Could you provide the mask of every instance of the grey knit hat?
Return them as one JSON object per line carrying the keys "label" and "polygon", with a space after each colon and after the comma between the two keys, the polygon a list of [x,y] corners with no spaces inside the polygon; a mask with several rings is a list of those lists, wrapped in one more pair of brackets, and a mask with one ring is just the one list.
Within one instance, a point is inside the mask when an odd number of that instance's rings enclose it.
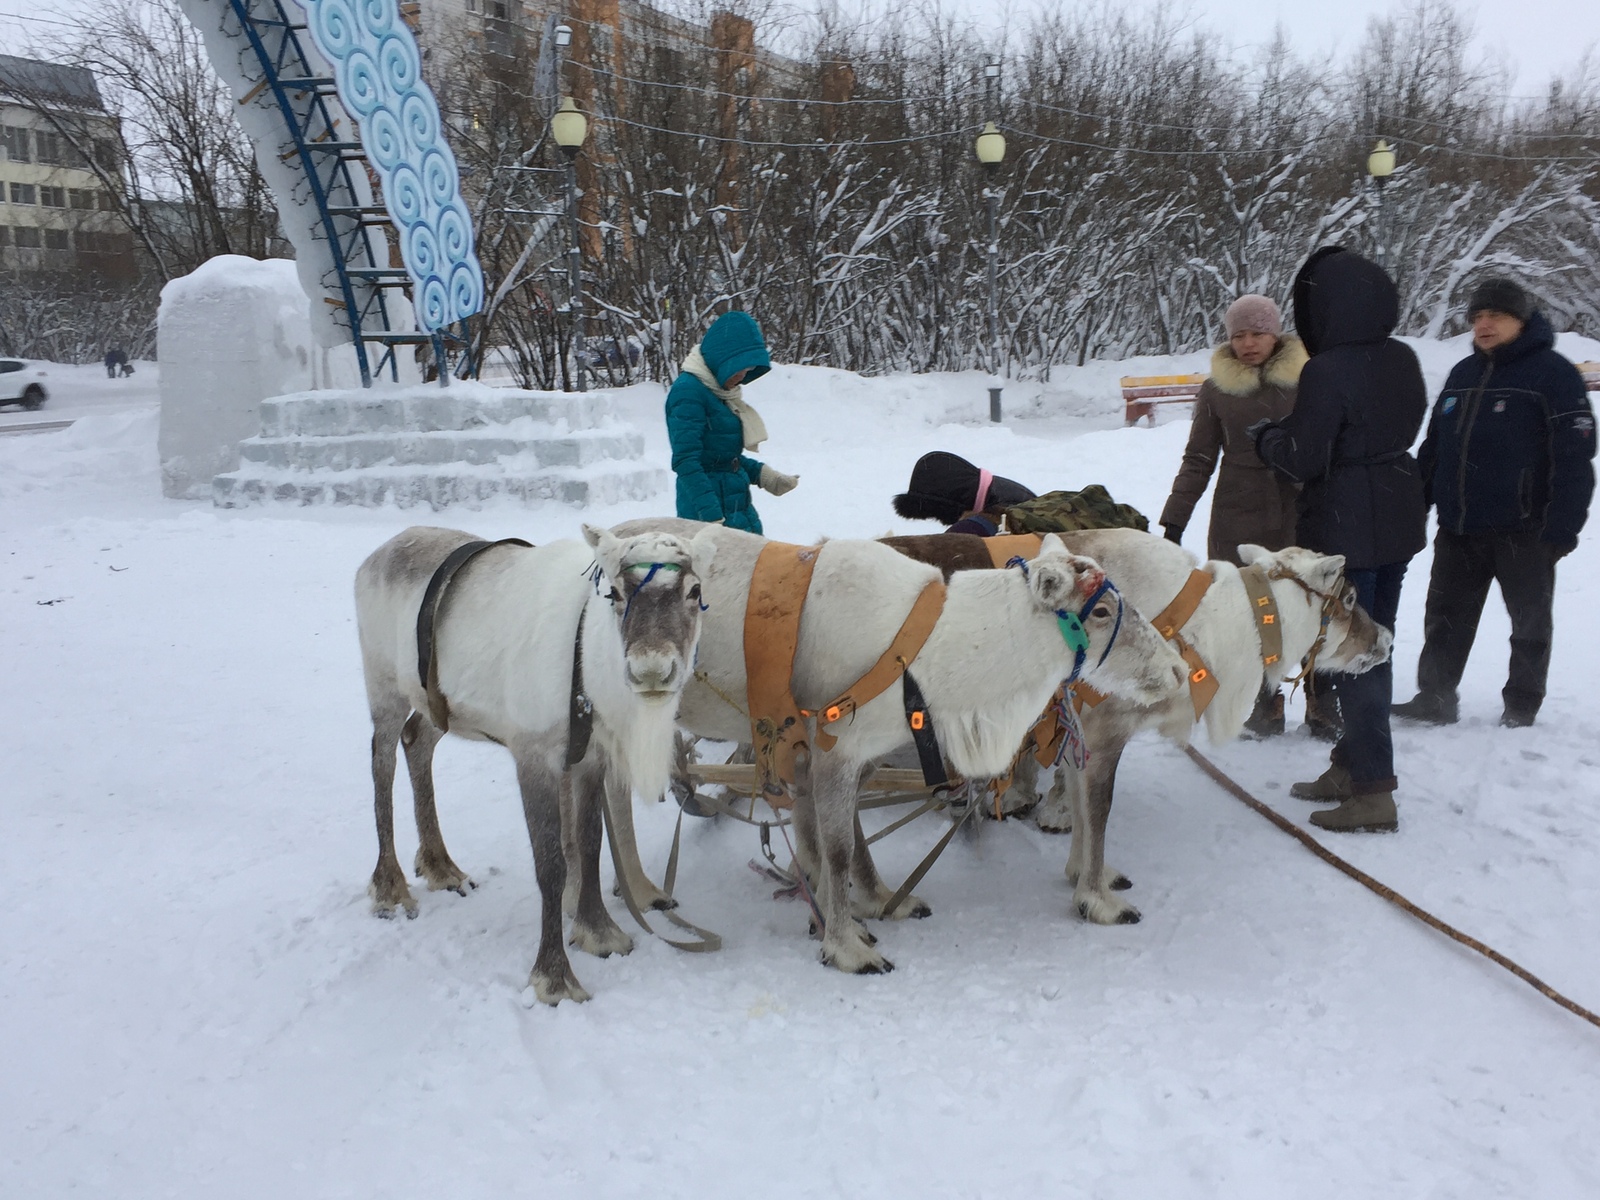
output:
{"label": "grey knit hat", "polygon": [[1504,277],[1489,277],[1479,282],[1474,288],[1468,301],[1467,312],[1469,321],[1480,311],[1488,310],[1507,314],[1524,323],[1530,318],[1533,308],[1533,300],[1523,287],[1512,279]]}
{"label": "grey knit hat", "polygon": [[1282,320],[1278,307],[1269,297],[1258,294],[1246,294],[1241,296],[1230,305],[1225,316],[1225,328],[1229,338],[1242,331],[1258,332],[1277,336],[1282,334]]}

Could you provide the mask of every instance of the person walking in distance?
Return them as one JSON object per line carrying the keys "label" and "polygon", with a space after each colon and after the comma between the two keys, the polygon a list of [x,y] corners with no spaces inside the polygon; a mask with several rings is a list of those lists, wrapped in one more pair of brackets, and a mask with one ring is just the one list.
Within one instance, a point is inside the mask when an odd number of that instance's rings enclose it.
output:
{"label": "person walking in distance", "polygon": [[[1181,466],[1159,520],[1167,539],[1178,544],[1221,459],[1207,535],[1207,558],[1241,564],[1237,546],[1249,543],[1274,551],[1295,543],[1297,486],[1262,462],[1245,430],[1258,420],[1280,420],[1293,410],[1298,382],[1308,356],[1300,338],[1284,335],[1279,307],[1267,296],[1246,293],[1231,304],[1223,318],[1228,340],[1213,350],[1210,373],[1197,394],[1190,432]],[[1257,737],[1284,732],[1284,701],[1280,690],[1266,689],[1245,727]]]}
{"label": "person walking in distance", "polygon": [[1453,368],[1434,407],[1418,461],[1438,519],[1415,698],[1394,708],[1397,716],[1437,725],[1458,720],[1458,691],[1491,582],[1497,582],[1511,619],[1509,675],[1503,691],[1502,726],[1532,726],[1544,699],[1551,652],[1556,563],[1576,547],[1594,493],[1595,419],[1580,372],[1555,350],[1551,324],[1515,280],[1487,278],[1474,289],[1467,304],[1474,351]]}
{"label": "person walking in distance", "polygon": [[743,311],[730,311],[719,316],[709,327],[699,346],[690,352],[666,397],[665,412],[676,482],[676,515],[681,518],[722,523],[760,535],[764,529],[749,496],[753,484],[779,497],[795,487],[799,477],[784,474],[740,451],[755,451],[768,436],[760,414],[743,399],[743,386],[770,371],[770,356],[756,320]]}
{"label": "person walking in distance", "polygon": [[[1377,623],[1393,629],[1408,561],[1424,547],[1426,510],[1420,473],[1408,450],[1421,428],[1428,402],[1420,366],[1412,350],[1391,336],[1398,319],[1398,293],[1392,280],[1378,264],[1336,246],[1317,250],[1299,272],[1293,289],[1296,327],[1309,353],[1293,411],[1280,422],[1259,421],[1249,430],[1261,460],[1301,487],[1296,542],[1320,553],[1343,556],[1349,589]],[[1362,674],[1341,678],[1339,691],[1344,730],[1327,771],[1315,781],[1293,785],[1292,794],[1309,800],[1340,800],[1338,807],[1312,814],[1312,824],[1338,833],[1397,829],[1396,788],[1389,715],[1393,670],[1387,661]],[[1326,603],[1348,604],[1349,594],[1330,596]]]}

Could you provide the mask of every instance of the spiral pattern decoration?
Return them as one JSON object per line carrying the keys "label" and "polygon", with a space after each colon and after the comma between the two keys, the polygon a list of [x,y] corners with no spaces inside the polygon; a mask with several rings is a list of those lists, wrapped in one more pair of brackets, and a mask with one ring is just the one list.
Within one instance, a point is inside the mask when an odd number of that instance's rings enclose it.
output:
{"label": "spiral pattern decoration", "polygon": [[484,277],[475,255],[470,214],[462,198],[457,163],[444,137],[437,102],[422,76],[417,42],[400,16],[397,0],[294,0],[305,11],[312,40],[332,65],[340,101],[359,126],[362,144],[380,181],[386,207],[398,231],[403,261],[413,283],[414,307],[420,329],[432,334],[481,310],[484,302]]}

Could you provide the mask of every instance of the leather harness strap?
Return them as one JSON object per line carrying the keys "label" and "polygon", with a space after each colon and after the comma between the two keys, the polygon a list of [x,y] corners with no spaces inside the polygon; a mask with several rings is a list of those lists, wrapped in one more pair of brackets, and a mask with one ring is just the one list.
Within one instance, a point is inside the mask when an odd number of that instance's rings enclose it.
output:
{"label": "leather harness strap", "polygon": [[1269,667],[1280,661],[1282,654],[1282,632],[1278,617],[1278,611],[1265,569],[1257,565],[1242,567],[1239,573],[1251,603],[1251,612],[1255,619],[1260,642],[1263,667]]}
{"label": "leather harness strap", "polygon": [[1021,557],[1030,561],[1039,555],[1043,538],[1040,534],[1004,534],[984,539],[985,547],[988,551],[994,567],[998,569],[1005,568],[1012,558]]}
{"label": "leather harness strap", "polygon": [[838,739],[826,730],[826,726],[852,716],[857,709],[879,696],[903,675],[922,648],[942,613],[947,591],[944,584],[936,580],[929,583],[918,597],[892,642],[869,671],[845,692],[817,710],[817,744],[821,750],[830,750]]}
{"label": "leather harness strap", "polygon": [[802,712],[792,694],[793,666],[798,643],[800,618],[820,548],[769,542],[761,549],[750,582],[744,630],[744,647],[747,678],[747,699],[760,793],[776,807],[790,807],[793,802],[789,787],[795,777],[796,756],[806,745],[807,732]]}
{"label": "leather harness strap", "polygon": [[1193,616],[1206,592],[1214,581],[1210,572],[1195,568],[1173,601],[1151,621],[1163,638],[1172,643],[1189,668],[1190,693],[1196,721],[1200,718],[1219,690],[1219,686],[1213,674],[1197,651],[1181,635],[1180,630]]}
{"label": "leather harness strap", "polygon": [[425,590],[417,620],[418,675],[426,695],[430,719],[441,731],[449,732],[448,701],[439,690],[435,633],[446,587],[463,566],[480,553],[496,546],[511,544],[531,549],[531,543],[518,538],[508,538],[495,541],[474,540],[460,545],[447,556],[435,571]]}

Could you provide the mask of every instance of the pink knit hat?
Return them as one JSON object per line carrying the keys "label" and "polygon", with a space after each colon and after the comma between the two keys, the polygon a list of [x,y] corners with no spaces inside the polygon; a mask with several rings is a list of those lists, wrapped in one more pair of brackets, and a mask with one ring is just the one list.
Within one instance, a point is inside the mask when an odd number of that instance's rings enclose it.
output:
{"label": "pink knit hat", "polygon": [[1230,338],[1238,332],[1247,331],[1270,334],[1276,336],[1282,334],[1282,323],[1279,309],[1269,297],[1257,294],[1244,294],[1231,304],[1225,315],[1225,329]]}

